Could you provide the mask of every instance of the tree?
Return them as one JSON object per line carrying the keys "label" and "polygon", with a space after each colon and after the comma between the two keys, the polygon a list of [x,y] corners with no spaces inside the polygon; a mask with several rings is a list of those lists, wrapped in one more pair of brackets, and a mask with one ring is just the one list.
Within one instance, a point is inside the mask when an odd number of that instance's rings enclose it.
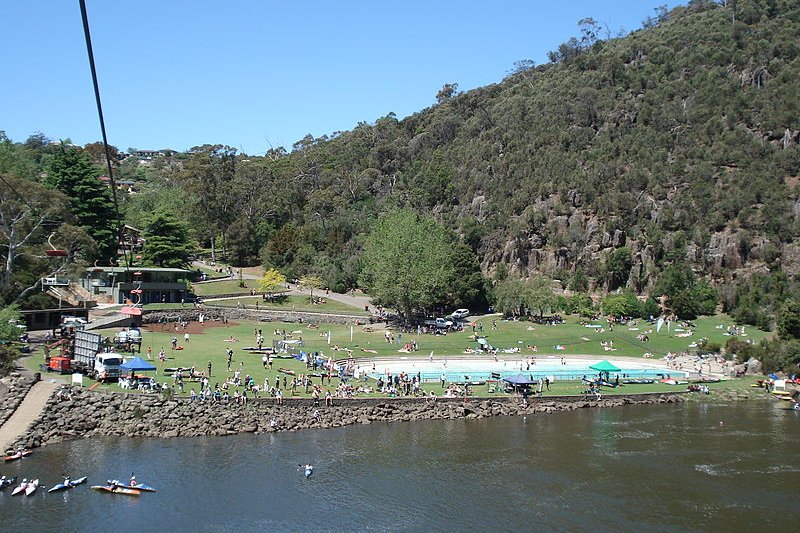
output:
{"label": "tree", "polygon": [[323,281],[320,277],[312,275],[307,275],[302,277],[299,281],[299,285],[303,288],[310,291],[310,298],[313,303],[313,291],[322,287]]}
{"label": "tree", "polygon": [[450,305],[455,308],[485,309],[487,303],[486,286],[486,280],[482,273],[475,253],[469,246],[459,243],[453,247],[452,259],[453,269],[453,276],[449,285],[449,295]]}
{"label": "tree", "polygon": [[800,339],[800,302],[793,300],[787,300],[781,308],[778,318],[778,333],[780,338],[785,340],[792,339]]}
{"label": "tree", "polygon": [[694,273],[688,265],[683,264],[669,265],[661,274],[654,288],[652,297],[667,296],[667,305],[679,318],[692,319],[701,314],[711,314],[715,311],[717,300],[717,293],[706,281],[698,281]]}
{"label": "tree", "polygon": [[555,302],[555,296],[553,292],[553,280],[542,275],[538,275],[531,278],[526,282],[524,287],[525,303],[528,309],[537,312],[538,316],[543,316],[545,312],[553,310]]}
{"label": "tree", "polygon": [[97,243],[98,258],[107,261],[116,260],[118,244],[118,218],[108,188],[98,178],[101,174],[100,170],[92,164],[90,157],[80,149],[63,147],[52,156],[46,167],[47,171],[46,184],[64,193],[69,198],[72,212],[77,220],[77,224],[85,229]]}
{"label": "tree", "polygon": [[162,211],[153,214],[149,220],[144,233],[144,240],[143,255],[146,262],[162,267],[175,267],[180,268],[187,265],[196,248],[190,238],[187,227],[170,212]]}
{"label": "tree", "polygon": [[415,312],[429,309],[441,301],[453,274],[452,256],[450,238],[445,228],[429,217],[419,216],[409,210],[401,210],[386,216],[378,222],[366,241],[362,258],[362,282],[377,303],[398,309],[408,318]]}
{"label": "tree", "polygon": [[6,376],[13,368],[13,362],[20,353],[18,349],[14,348],[13,342],[18,341],[20,332],[16,325],[22,323],[22,316],[17,305],[12,305],[0,308],[0,376]]}
{"label": "tree", "polygon": [[505,315],[516,316],[520,316],[524,313],[525,299],[525,284],[522,280],[513,278],[508,278],[497,284],[494,292],[496,309]]}
{"label": "tree", "polygon": [[631,250],[625,246],[614,250],[609,254],[606,260],[606,269],[608,280],[607,279],[608,290],[613,290],[624,285],[627,281],[632,265],[632,261]]}
{"label": "tree", "polygon": [[33,284],[27,283],[23,286],[15,286],[14,275],[20,262],[25,261],[25,270],[44,275],[53,274],[60,269],[60,265],[54,268],[44,260],[44,250],[49,230],[61,223],[69,216],[68,199],[60,192],[47,189],[37,183],[7,175],[0,175],[0,258],[3,264],[0,274],[0,296],[7,301],[17,301],[35,287],[39,276],[34,276]]}
{"label": "tree", "polygon": [[436,96],[437,103],[442,103],[448,100],[457,94],[458,88],[458,83],[446,83],[438,92]]}
{"label": "tree", "polygon": [[609,294],[604,297],[602,301],[602,310],[604,314],[617,317],[627,316],[628,317],[637,317],[641,316],[641,306],[635,294],[630,291],[621,291],[623,292]]}
{"label": "tree", "polygon": [[215,255],[217,234],[222,234],[224,244],[228,229],[233,219],[231,215],[236,206],[233,192],[232,183],[235,177],[237,164],[236,149],[220,145],[204,145],[190,149],[190,155],[180,179],[188,189],[193,209],[194,221],[198,235],[210,241],[213,261]]}
{"label": "tree", "polygon": [[271,297],[273,293],[286,286],[286,277],[276,269],[273,268],[266,271],[262,277],[258,282],[259,291],[263,292]]}
{"label": "tree", "polygon": [[518,60],[513,63],[513,66],[509,73],[509,74],[514,75],[518,74],[534,69],[536,65],[534,60],[529,59],[521,59],[523,60]]}

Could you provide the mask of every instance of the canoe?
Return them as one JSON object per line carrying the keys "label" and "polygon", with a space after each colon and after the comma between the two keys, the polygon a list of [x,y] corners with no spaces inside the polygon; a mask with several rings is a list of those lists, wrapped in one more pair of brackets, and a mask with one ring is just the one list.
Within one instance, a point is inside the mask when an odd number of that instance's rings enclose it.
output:
{"label": "canoe", "polygon": [[31,482],[28,483],[26,488],[25,491],[26,496],[29,496],[35,492],[39,485],[39,481],[40,480],[36,479]]}
{"label": "canoe", "polygon": [[4,457],[4,462],[8,462],[20,459],[28,456],[32,454],[32,450],[22,450],[12,454]]}
{"label": "canoe", "polygon": [[2,479],[0,482],[0,491],[4,490],[4,489],[13,484],[16,482],[17,478],[15,475],[14,477]]}
{"label": "canoe", "polygon": [[16,496],[16,495],[24,493],[24,492],[27,487],[27,481],[28,480],[24,479],[23,480],[18,486],[14,488],[12,492],[12,496]]}
{"label": "canoe", "polygon": [[139,496],[142,492],[138,490],[125,488],[121,487],[107,486],[92,486],[90,489],[103,492],[133,496]]}
{"label": "canoe", "polygon": [[70,480],[68,484],[60,483],[56,485],[47,491],[49,493],[56,492],[73,488],[78,485],[83,483],[88,479],[85,476],[74,480]]}
{"label": "canoe", "polygon": [[[158,492],[155,488],[145,484],[141,484],[133,485],[120,483],[118,482],[116,486],[128,489],[138,490],[142,492]],[[110,485],[114,484],[113,480],[107,480],[107,482]]]}
{"label": "canoe", "polygon": [[177,372],[191,372],[191,367],[168,367],[163,369],[164,374],[173,374]]}

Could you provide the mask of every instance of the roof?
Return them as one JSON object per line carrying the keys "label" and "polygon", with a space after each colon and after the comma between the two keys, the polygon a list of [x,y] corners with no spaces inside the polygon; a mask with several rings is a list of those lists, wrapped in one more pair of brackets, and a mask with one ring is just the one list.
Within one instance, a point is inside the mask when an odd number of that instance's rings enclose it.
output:
{"label": "roof", "polygon": [[619,372],[621,369],[617,367],[605,359],[604,361],[595,364],[590,366],[589,368],[595,370],[599,372]]}
{"label": "roof", "polygon": [[530,377],[520,374],[510,376],[503,379],[503,381],[507,382],[514,385],[530,385],[536,383]]}
{"label": "roof", "polygon": [[187,269],[173,268],[147,267],[138,267],[131,266],[130,268],[124,267],[115,267],[103,266],[101,267],[92,267],[84,269],[87,272],[94,272],[102,269],[103,272],[108,273],[121,273],[129,270],[132,272],[149,272],[153,273],[160,272],[185,273],[187,274],[191,272]]}

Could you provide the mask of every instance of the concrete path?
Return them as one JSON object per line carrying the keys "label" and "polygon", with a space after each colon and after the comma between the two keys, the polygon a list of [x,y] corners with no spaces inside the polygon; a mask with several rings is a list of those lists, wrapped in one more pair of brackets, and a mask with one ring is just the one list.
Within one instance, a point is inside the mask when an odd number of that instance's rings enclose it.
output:
{"label": "concrete path", "polygon": [[39,381],[31,388],[26,396],[14,413],[0,429],[0,451],[5,451],[19,438],[26,432],[29,427],[39,416],[45,407],[47,400],[60,384],[47,381]]}

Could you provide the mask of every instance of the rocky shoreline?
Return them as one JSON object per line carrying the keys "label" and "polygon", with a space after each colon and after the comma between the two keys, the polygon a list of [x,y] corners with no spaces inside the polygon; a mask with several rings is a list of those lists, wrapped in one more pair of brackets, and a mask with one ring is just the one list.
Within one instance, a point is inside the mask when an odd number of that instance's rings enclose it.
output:
{"label": "rocky shoreline", "polygon": [[317,408],[310,399],[288,399],[278,406],[273,399],[252,400],[246,405],[193,402],[186,398],[168,399],[153,395],[88,392],[84,390],[75,390],[72,399],[60,400],[54,393],[42,414],[14,445],[31,448],[75,439],[99,436],[119,436],[164,438],[226,435],[340,427],[349,425],[420,420],[455,419],[480,419],[492,416],[513,416],[591,408],[602,408],[638,404],[670,404],[684,401],[686,393],[636,394],[603,398],[599,400],[568,396],[533,399],[524,407],[520,398],[510,397],[499,398],[439,399],[433,402],[418,398],[336,400],[333,406],[325,407],[323,401]]}
{"label": "rocky shoreline", "polygon": [[13,372],[7,376],[0,379],[0,426],[4,425],[22,402],[29,391],[36,381],[33,377],[24,376],[17,372]]}

